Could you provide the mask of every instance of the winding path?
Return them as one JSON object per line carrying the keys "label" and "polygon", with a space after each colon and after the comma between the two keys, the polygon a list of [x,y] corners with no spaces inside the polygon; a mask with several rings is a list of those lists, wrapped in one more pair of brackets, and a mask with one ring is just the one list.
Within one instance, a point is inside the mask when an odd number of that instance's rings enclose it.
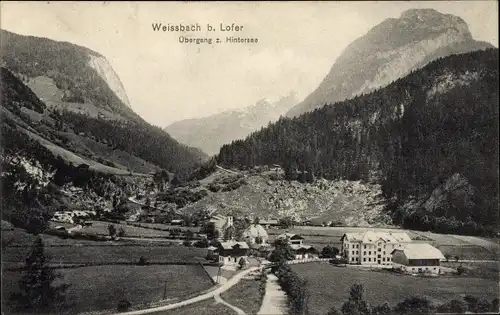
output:
{"label": "winding path", "polygon": [[271,315],[279,315],[286,314],[286,296],[284,292],[279,285],[277,277],[273,274],[268,274],[266,285],[265,293],[260,310],[257,314],[260,315],[268,314]]}
{"label": "winding path", "polygon": [[168,310],[173,309],[205,300],[210,298],[214,298],[218,301],[236,311],[241,315],[245,314],[243,311],[227,303],[220,298],[220,294],[226,291],[230,288],[236,284],[243,278],[252,272],[259,269],[259,267],[252,267],[234,276],[221,286],[207,293],[182,301],[175,303],[170,304],[163,306],[139,310],[127,312],[119,313],[114,314],[117,315],[135,315],[150,314],[156,312]]}
{"label": "winding path", "polygon": [[235,311],[238,315],[246,315],[246,313],[244,311],[239,308],[224,301],[220,296],[220,294],[216,294],[214,297],[217,302],[222,304],[230,308]]}

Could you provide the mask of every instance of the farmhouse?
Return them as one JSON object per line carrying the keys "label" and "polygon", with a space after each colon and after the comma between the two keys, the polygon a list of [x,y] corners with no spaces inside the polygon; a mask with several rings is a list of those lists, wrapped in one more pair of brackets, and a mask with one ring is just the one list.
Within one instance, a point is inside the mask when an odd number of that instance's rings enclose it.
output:
{"label": "farmhouse", "polygon": [[253,224],[243,231],[242,236],[245,241],[249,244],[263,244],[268,243],[268,239],[269,239],[268,235],[264,228],[259,224]]}
{"label": "farmhouse", "polygon": [[288,242],[292,245],[302,245],[303,243],[304,238],[297,234],[289,233],[284,233],[277,236],[277,239],[283,239],[288,240]]}
{"label": "farmhouse", "polygon": [[440,250],[427,243],[422,243],[418,244],[414,243],[415,244],[407,244],[402,248],[393,249],[392,254],[393,268],[408,273],[423,273],[440,274],[440,261],[445,259]]}
{"label": "farmhouse", "polygon": [[274,227],[279,225],[279,223],[277,219],[273,218],[264,218],[259,220],[259,224],[260,224],[264,226],[268,229],[271,227]]}
{"label": "farmhouse", "polygon": [[219,262],[224,265],[231,264],[237,264],[241,258],[247,259],[249,248],[248,244],[246,242],[229,241],[225,242],[218,243],[217,250],[219,257]]}
{"label": "farmhouse", "polygon": [[294,259],[298,260],[303,259],[313,258],[317,258],[319,257],[319,253],[317,249],[310,245],[291,245],[292,250],[294,255]]}
{"label": "farmhouse", "polygon": [[361,233],[346,233],[341,237],[342,245],[342,254],[349,264],[374,265],[391,266],[392,256],[391,254],[394,249],[402,248],[406,244],[411,243],[411,239],[406,233],[400,232],[395,233],[389,232],[382,232],[366,231]]}

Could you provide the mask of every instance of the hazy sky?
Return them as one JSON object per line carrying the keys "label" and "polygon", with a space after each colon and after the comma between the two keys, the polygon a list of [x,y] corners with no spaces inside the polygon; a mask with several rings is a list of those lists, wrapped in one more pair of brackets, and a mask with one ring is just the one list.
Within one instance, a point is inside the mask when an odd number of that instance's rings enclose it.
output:
{"label": "hazy sky", "polygon": [[[107,58],[121,79],[134,110],[148,121],[156,125],[165,126],[177,120],[205,116],[228,109],[248,106],[263,98],[275,99],[294,90],[301,100],[314,90],[330,69],[337,57],[348,44],[385,19],[398,17],[403,11],[413,8],[433,8],[441,12],[460,16],[467,22],[474,39],[490,42],[498,47],[498,1],[411,2],[274,2],[235,3],[111,2],[53,2],[1,2],[1,27],[12,32],[70,42],[87,47],[100,53]],[[190,37],[220,37],[224,42],[225,35],[258,38],[258,44],[180,44],[178,38],[182,33],[152,31],[152,22],[165,24],[198,23],[203,27],[203,32],[189,32]],[[207,22],[218,28],[220,23],[243,25],[242,32],[205,32]]]}

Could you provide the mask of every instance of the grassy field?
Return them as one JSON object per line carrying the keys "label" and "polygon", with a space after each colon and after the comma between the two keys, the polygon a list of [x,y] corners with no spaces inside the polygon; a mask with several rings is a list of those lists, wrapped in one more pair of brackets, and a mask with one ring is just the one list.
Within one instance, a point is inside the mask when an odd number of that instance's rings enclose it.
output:
{"label": "grassy field", "polygon": [[[139,227],[123,224],[118,224],[112,223],[115,227],[116,227],[117,231],[122,227],[125,231],[125,237],[167,237],[171,234],[167,231],[162,231]],[[102,221],[91,221],[93,226],[85,227],[79,231],[86,233],[102,235],[109,235],[108,227],[111,223]]]}
{"label": "grassy field", "polygon": [[451,262],[442,262],[441,265],[445,267],[449,267],[455,269],[461,266],[466,269],[464,273],[467,277],[473,277],[487,279],[498,279],[500,272],[500,262],[465,262],[467,263],[449,261]]}
{"label": "grassy field", "polygon": [[371,271],[348,267],[343,268],[321,263],[308,263],[304,264],[293,265],[292,269],[308,280],[308,288],[310,293],[309,308],[312,314],[325,314],[333,305],[338,309],[348,298],[350,287],[355,283],[363,284],[365,291],[364,299],[372,305],[378,305],[387,301],[390,305],[394,306],[408,297],[415,295],[425,296],[434,303],[439,304],[469,294],[482,298],[492,299],[499,296],[498,279],[485,279],[466,277],[452,277],[424,278],[392,273],[387,271]]}
{"label": "grassy field", "polygon": [[[65,246],[63,247],[46,247],[45,252],[50,258],[50,262],[56,264],[60,263],[64,264],[79,263],[109,263],[132,262],[137,262],[142,255],[150,262],[177,262],[181,261],[200,262],[204,262],[207,250],[202,248],[178,246]],[[2,262],[23,262],[30,250],[30,247],[8,247],[2,251]]]}
{"label": "grassy field", "polygon": [[200,228],[201,227],[190,227],[186,226],[172,225],[157,223],[148,223],[138,222],[134,224],[139,224],[143,227],[145,228],[156,229],[168,230],[175,229],[179,229],[183,231],[188,230],[190,230],[194,232],[199,232]]}
{"label": "grassy field", "polygon": [[248,314],[257,314],[260,308],[262,301],[259,290],[260,284],[260,280],[247,279],[249,280],[242,280],[237,284],[221,295],[221,298],[228,303],[233,305],[243,310]]}
{"label": "grassy field", "polygon": [[222,304],[218,303],[213,299],[210,299],[195,303],[182,307],[170,310],[152,313],[150,315],[216,315],[234,315],[235,313],[233,310]]}
{"label": "grassy field", "polygon": [[[166,289],[166,299],[180,298],[212,287],[212,282],[200,266],[182,266],[178,265],[160,266],[98,266],[59,270],[63,277],[65,282],[71,284],[67,292],[67,301],[70,306],[69,313],[73,314],[86,311],[110,309],[116,309],[117,303],[122,299],[127,299],[133,306],[163,300]],[[3,297],[7,297],[16,290],[20,276],[20,272],[4,272],[2,277],[3,283]]]}

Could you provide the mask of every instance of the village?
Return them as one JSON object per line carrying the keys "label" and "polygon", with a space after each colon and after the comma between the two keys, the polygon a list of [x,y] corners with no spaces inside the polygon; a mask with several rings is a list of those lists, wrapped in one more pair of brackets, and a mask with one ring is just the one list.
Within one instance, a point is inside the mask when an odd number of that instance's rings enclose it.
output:
{"label": "village", "polygon": [[[133,289],[128,289],[129,310],[145,309],[154,306],[164,310],[181,308],[188,313],[188,304],[193,303],[193,315],[200,310],[195,301],[202,299],[218,299],[216,292],[221,292],[221,299],[235,307],[240,303],[227,296],[236,295],[243,299],[253,296],[259,307],[250,312],[240,311],[253,314],[287,314],[295,294],[306,288],[312,293],[310,307],[315,310],[310,314],[324,314],[333,303],[321,299],[324,293],[339,306],[345,301],[343,297],[352,285],[360,283],[368,290],[378,290],[373,286],[376,281],[387,282],[387,288],[373,303],[385,298],[393,304],[399,303],[398,297],[411,297],[425,286],[440,288],[430,296],[438,303],[446,303],[455,296],[455,287],[464,281],[470,281],[476,285],[463,287],[462,297],[472,295],[480,297],[483,293],[490,300],[493,273],[496,268],[497,245],[487,240],[475,237],[440,234],[394,228],[345,226],[328,220],[311,217],[276,216],[254,215],[230,210],[223,206],[202,208],[187,213],[164,197],[171,193],[159,184],[132,188],[127,193],[119,192],[113,197],[113,203],[106,203],[98,198],[85,199],[86,192],[74,187],[62,187],[61,192],[75,204],[73,208],[54,213],[46,234],[62,238],[61,242],[85,245],[75,250],[78,254],[71,256],[61,253],[60,266],[80,264],[80,269],[103,268],[108,265],[127,264],[142,266],[137,277],[161,277],[168,284],[149,287],[145,283]],[[141,303],[133,300],[135,290],[162,291],[163,299],[147,303],[148,299]],[[286,275],[295,275],[309,284],[297,288],[291,288]],[[182,196],[185,190],[195,194],[198,186],[192,183],[175,191],[176,196]],[[111,308],[117,297],[113,295],[102,301],[99,309]],[[190,293],[184,300],[181,294],[173,299],[165,298],[176,292],[178,286]],[[189,269],[172,278],[167,278],[182,266]],[[324,279],[335,279],[343,284],[338,286],[328,283],[323,285]],[[260,298],[248,291],[248,286],[258,289]],[[407,283],[401,294],[396,294],[401,281]],[[230,183],[242,176],[221,170],[234,178]],[[273,168],[270,172],[277,173],[281,169]],[[50,252],[58,247],[49,247]]]}

